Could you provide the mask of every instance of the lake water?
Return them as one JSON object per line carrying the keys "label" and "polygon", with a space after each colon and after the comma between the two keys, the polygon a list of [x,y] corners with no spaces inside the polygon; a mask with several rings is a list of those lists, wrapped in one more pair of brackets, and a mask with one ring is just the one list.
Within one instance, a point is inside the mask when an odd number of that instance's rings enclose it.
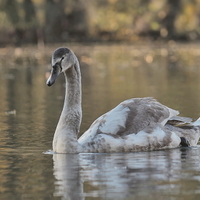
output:
{"label": "lake water", "polygon": [[[45,85],[46,79],[49,73],[51,53],[58,47],[64,45],[56,45],[43,48],[32,47],[16,48],[9,47],[0,49],[0,168],[0,199],[6,200],[31,199],[69,199],[73,200],[86,199],[107,200],[157,199],[161,200],[170,199],[191,200],[200,198],[200,146],[193,148],[186,148],[149,152],[102,154],[95,154],[55,155],[42,153],[51,149],[53,134],[62,108],[64,96],[64,79],[61,75],[56,83],[50,88]],[[93,45],[74,44],[68,45],[77,55],[81,63],[83,95],[83,120],[80,133],[83,133],[96,118],[109,110],[125,99],[137,97],[153,96],[162,103],[180,111],[181,115],[196,118],[200,116],[200,48],[198,44],[178,44],[171,42],[164,45],[155,45],[151,43],[147,45]]]}

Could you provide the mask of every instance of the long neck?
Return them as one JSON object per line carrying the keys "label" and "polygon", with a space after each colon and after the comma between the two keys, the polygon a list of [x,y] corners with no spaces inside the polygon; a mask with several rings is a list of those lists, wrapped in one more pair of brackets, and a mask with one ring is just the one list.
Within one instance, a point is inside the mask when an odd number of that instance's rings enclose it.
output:
{"label": "long neck", "polygon": [[64,73],[66,82],[66,90],[64,104],[62,112],[55,132],[53,144],[53,149],[54,151],[63,153],[64,152],[68,153],[69,152],[77,152],[78,145],[77,136],[80,126],[82,117],[81,98],[81,76],[80,69],[78,61],[75,61],[77,62]]}

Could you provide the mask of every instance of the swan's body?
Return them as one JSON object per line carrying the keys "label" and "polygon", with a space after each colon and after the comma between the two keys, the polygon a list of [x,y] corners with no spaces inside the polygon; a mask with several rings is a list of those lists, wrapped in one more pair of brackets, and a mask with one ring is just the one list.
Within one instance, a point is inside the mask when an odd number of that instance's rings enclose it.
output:
{"label": "swan's body", "polygon": [[101,152],[124,152],[141,151],[154,150],[179,147],[180,145],[185,146],[196,146],[200,136],[200,120],[193,122],[191,122],[190,118],[178,117],[179,112],[165,106],[161,104],[152,98],[138,98],[126,100],[107,113],[95,120],[89,129],[78,139],[77,138],[81,122],[82,115],[81,102],[81,74],[78,60],[74,53],[69,48],[59,48],[54,53],[52,57],[52,70],[51,75],[47,81],[47,85],[50,86],[54,83],[58,75],[62,72],[64,72],[66,83],[66,91],[64,105],[53,139],[53,151],[59,153]]}

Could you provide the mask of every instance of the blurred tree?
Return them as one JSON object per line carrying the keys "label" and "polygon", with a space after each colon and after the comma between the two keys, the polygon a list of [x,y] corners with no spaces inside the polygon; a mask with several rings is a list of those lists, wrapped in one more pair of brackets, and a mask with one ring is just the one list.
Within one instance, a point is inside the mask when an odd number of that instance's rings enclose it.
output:
{"label": "blurred tree", "polygon": [[65,24],[67,27],[67,32],[70,38],[71,37],[75,37],[77,41],[78,40],[82,40],[87,39],[88,29],[87,13],[88,11],[88,1],[85,5],[85,0],[75,0],[71,1],[67,1],[65,6],[70,8],[72,9],[68,10],[67,17],[67,23]]}
{"label": "blurred tree", "polygon": [[25,13],[24,20],[25,18],[25,22],[31,24],[29,23],[33,23],[36,24],[34,23],[36,20],[36,14],[34,5],[32,1],[33,0],[24,0],[23,3],[23,9]]}
{"label": "blurred tree", "polygon": [[168,11],[165,17],[162,21],[162,25],[164,26],[166,30],[166,34],[167,38],[172,39],[175,37],[176,37],[176,31],[175,22],[176,18],[179,14],[181,6],[181,1],[179,0],[167,0]]}
{"label": "blurred tree", "polygon": [[82,0],[73,0],[69,1],[61,0],[53,1],[55,0],[46,0],[45,3],[45,32],[46,38],[45,36],[46,41],[51,42],[57,42],[66,41],[70,40],[74,38],[79,39],[81,38],[86,37],[87,27],[86,8],[85,10],[84,4]]}
{"label": "blurred tree", "polygon": [[3,8],[5,11],[9,19],[12,24],[12,25],[16,26],[18,23],[20,19],[19,15],[18,6],[18,2],[15,0],[9,1],[11,0],[4,0],[3,4]]}
{"label": "blurred tree", "polygon": [[32,1],[33,0],[23,0],[22,6],[24,11],[24,18],[26,31],[26,35],[30,43],[31,42],[36,43],[38,42],[37,33],[37,28],[38,30],[37,25],[38,25],[36,15],[35,7]]}
{"label": "blurred tree", "polygon": [[63,22],[64,20],[65,22],[66,16],[64,10],[64,0],[60,0],[56,1],[52,0],[45,0],[45,6],[44,4],[45,10],[45,25],[44,23],[45,31],[45,41],[50,42],[61,42],[62,40],[62,33],[64,30],[62,26]]}
{"label": "blurred tree", "polygon": [[21,45],[21,41],[22,41],[24,36],[24,32],[22,28],[20,28],[19,23],[20,23],[19,8],[19,3],[15,0],[12,1],[8,0],[4,0],[3,8],[5,11],[10,22],[14,28],[14,43],[17,45]]}

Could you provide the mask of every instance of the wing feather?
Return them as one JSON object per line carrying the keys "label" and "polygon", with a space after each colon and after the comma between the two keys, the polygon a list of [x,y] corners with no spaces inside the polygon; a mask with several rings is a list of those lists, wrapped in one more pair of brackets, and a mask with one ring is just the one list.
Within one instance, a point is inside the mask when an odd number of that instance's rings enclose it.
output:
{"label": "wing feather", "polygon": [[154,125],[161,124],[163,127],[170,118],[179,114],[179,112],[161,104],[154,99],[149,97],[146,98],[135,98],[124,101],[110,111],[106,113],[94,121],[88,130],[80,137],[79,142],[95,137],[95,135],[102,134],[112,135],[114,137],[122,137],[131,134],[136,134],[140,131],[148,127],[149,126],[153,127]]}

